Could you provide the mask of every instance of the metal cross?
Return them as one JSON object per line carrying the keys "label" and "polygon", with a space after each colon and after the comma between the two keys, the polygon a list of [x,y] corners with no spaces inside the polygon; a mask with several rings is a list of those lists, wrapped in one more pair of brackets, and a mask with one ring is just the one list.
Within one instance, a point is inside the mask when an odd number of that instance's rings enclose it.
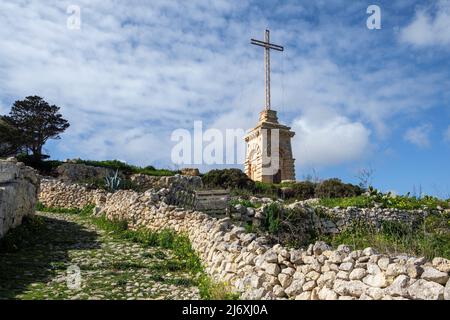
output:
{"label": "metal cross", "polygon": [[265,29],[265,41],[256,40],[251,38],[251,44],[261,46],[265,48],[264,56],[265,62],[265,109],[270,110],[271,105],[270,100],[271,102],[270,87],[270,48],[278,51],[282,51],[285,49],[281,46],[270,43],[270,31]]}

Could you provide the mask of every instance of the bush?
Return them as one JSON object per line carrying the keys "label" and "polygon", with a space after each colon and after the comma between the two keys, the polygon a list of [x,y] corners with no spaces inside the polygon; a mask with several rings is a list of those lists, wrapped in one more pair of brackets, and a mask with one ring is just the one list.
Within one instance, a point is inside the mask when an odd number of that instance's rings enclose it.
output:
{"label": "bush", "polygon": [[22,154],[16,156],[17,160],[24,163],[24,164],[33,168],[40,172],[42,174],[49,175],[53,175],[56,168],[62,164],[63,163],[62,161],[54,160],[38,160],[34,157],[30,155]]}
{"label": "bush", "polygon": [[239,169],[226,169],[220,170],[216,169],[208,172],[202,178],[203,184],[207,187],[215,188],[232,189],[238,189],[253,190],[255,187],[255,183],[244,173]]}
{"label": "bush", "polygon": [[277,184],[256,181],[253,191],[254,194],[260,196],[265,196],[269,197],[274,198],[278,197],[280,194],[280,189]]}
{"label": "bush", "polygon": [[333,179],[325,180],[317,185],[315,189],[315,196],[318,198],[338,198],[351,197],[360,195],[364,192],[363,189],[356,185],[348,184],[343,183],[340,179],[335,178]]}
{"label": "bush", "polygon": [[294,198],[297,200],[305,200],[310,199],[315,197],[315,189],[316,185],[312,182],[308,181],[301,181],[303,182],[298,182],[286,184],[282,184],[281,193],[284,199]]}
{"label": "bush", "polygon": [[278,204],[276,203],[272,203],[266,208],[265,213],[266,219],[265,217],[264,227],[266,231],[270,234],[276,234],[280,231],[280,227],[282,216],[282,210]]}
{"label": "bush", "polygon": [[154,176],[172,176],[181,172],[176,171],[165,169],[156,169],[152,166],[147,166],[143,168],[125,163],[121,161],[117,160],[93,161],[95,160],[84,160],[78,159],[75,163],[88,165],[96,167],[102,167],[117,170],[125,175],[138,174],[144,174]]}

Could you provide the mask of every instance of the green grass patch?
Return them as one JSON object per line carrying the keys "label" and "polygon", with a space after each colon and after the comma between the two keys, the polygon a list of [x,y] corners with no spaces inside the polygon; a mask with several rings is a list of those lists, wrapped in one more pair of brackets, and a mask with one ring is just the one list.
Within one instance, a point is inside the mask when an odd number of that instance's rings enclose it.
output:
{"label": "green grass patch", "polygon": [[233,206],[240,204],[246,207],[254,208],[258,208],[262,206],[261,205],[260,203],[253,203],[249,200],[245,199],[234,199],[230,200],[229,204]]}
{"label": "green grass patch", "polygon": [[449,202],[433,197],[428,196],[421,198],[402,196],[391,197],[387,196],[378,196],[374,197],[364,196],[355,196],[357,197],[339,198],[328,198],[320,199],[319,204],[320,205],[331,208],[336,207],[344,208],[349,207],[369,208],[378,205],[384,208],[394,208],[403,210],[426,209],[436,209],[439,207],[445,209],[450,208]]}

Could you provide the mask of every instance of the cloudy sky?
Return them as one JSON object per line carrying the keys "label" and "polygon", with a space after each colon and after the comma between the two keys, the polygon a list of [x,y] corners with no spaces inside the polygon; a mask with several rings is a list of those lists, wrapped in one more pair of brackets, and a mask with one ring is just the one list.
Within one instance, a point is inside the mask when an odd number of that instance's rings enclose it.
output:
{"label": "cloudy sky", "polygon": [[[285,51],[272,53],[272,107],[278,111],[280,120],[291,126],[296,133],[293,142],[298,180],[314,172],[321,178],[337,177],[350,182],[358,182],[356,175],[361,168],[373,168],[374,185],[385,191],[392,190],[401,193],[421,189],[427,193],[450,198],[450,1],[328,1],[208,1],[204,0],[174,1],[165,0],[131,1],[83,0],[51,1],[1,0],[0,5],[0,114],[7,114],[14,101],[29,95],[40,95],[50,103],[58,105],[71,126],[61,139],[47,144],[44,149],[55,158],[118,159],[135,164],[174,168],[170,152],[176,143],[170,140],[175,129],[193,130],[194,121],[203,121],[203,129],[248,129],[255,124],[264,102],[263,81],[263,49],[249,45],[250,38],[262,38],[265,27],[270,28],[272,42],[285,46]],[[366,25],[368,5],[377,4],[381,10],[381,30],[369,30]],[[70,28],[73,15],[68,8],[74,5],[80,8],[81,25],[79,30]],[[203,171],[215,166],[201,165]]]}

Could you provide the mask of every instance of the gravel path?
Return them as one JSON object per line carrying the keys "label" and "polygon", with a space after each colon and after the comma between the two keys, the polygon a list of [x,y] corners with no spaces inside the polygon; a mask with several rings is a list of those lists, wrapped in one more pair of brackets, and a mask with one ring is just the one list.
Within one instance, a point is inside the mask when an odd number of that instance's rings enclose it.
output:
{"label": "gravel path", "polygon": [[[0,299],[119,299],[124,300],[147,299],[199,299],[198,289],[192,276],[188,272],[167,270],[163,261],[174,258],[170,250],[144,246],[124,240],[115,238],[104,231],[98,229],[86,219],[72,214],[36,213],[42,219],[44,226],[28,245],[16,252],[8,253],[0,251]],[[78,271],[81,277],[77,277]]]}

